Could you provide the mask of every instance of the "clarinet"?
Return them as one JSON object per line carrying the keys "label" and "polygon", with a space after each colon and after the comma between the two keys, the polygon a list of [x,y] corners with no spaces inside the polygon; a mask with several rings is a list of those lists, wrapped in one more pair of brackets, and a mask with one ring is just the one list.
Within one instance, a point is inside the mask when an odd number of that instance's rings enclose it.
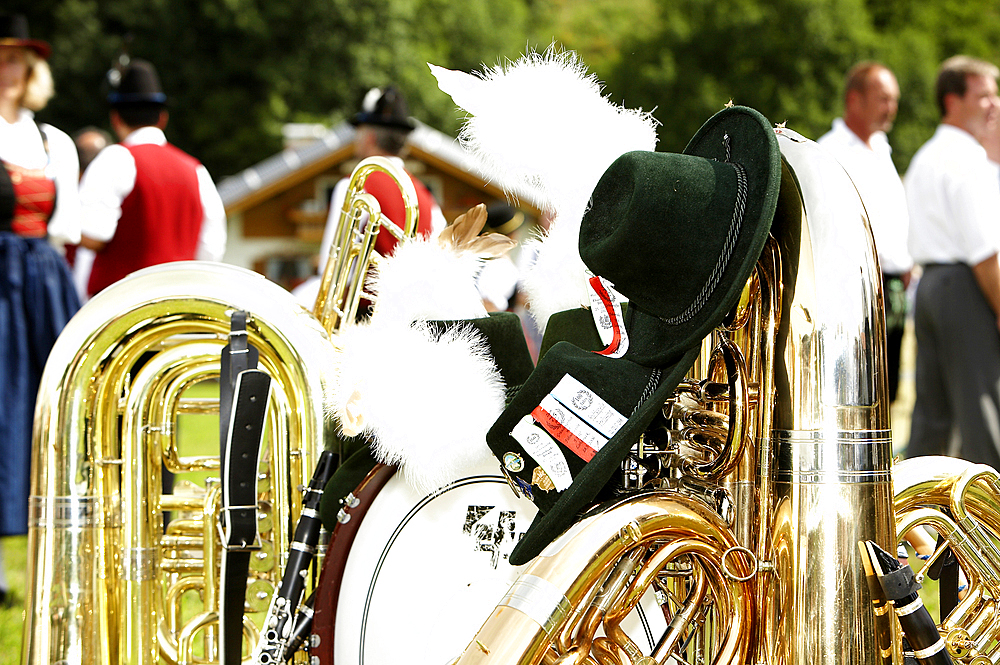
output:
{"label": "clarinet", "polygon": [[292,627],[287,640],[285,655],[285,661],[290,660],[293,656],[301,647],[310,633],[312,627],[314,614],[314,603],[316,592],[314,590],[301,605],[292,623]]}
{"label": "clarinet", "polygon": [[264,624],[263,634],[254,652],[252,662],[258,665],[274,665],[285,661],[289,639],[292,635],[293,619],[305,586],[305,579],[314,556],[322,525],[318,510],[325,486],[334,469],[332,452],[324,451],[321,455],[310,483],[305,489],[302,512],[296,527],[285,570],[278,590],[272,599]]}

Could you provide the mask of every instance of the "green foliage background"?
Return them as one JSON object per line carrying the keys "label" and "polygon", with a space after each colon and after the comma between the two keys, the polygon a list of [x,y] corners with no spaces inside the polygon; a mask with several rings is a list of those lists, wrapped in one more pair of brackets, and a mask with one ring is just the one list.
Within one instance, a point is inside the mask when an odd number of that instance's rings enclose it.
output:
{"label": "green foliage background", "polygon": [[468,71],[553,44],[577,51],[604,83],[612,100],[651,110],[660,122],[660,150],[680,150],[702,121],[729,100],[756,107],[769,117],[815,139],[840,111],[843,72],[858,59],[881,59],[896,72],[903,94],[897,125],[891,136],[901,170],[938,121],[931,92],[936,67],[945,57],[962,52],[996,61],[1000,44],[1000,5],[993,0],[476,0],[139,0],[14,0],[12,9],[28,14],[34,35],[51,41],[58,95],[40,117],[70,132],[89,124],[106,126],[105,74],[122,49],[156,63],[172,103],[169,137],[202,159],[217,178],[236,172],[281,149],[280,125],[290,121],[336,122],[353,114],[368,87],[394,82],[406,92],[414,115],[443,131],[455,134],[461,119],[448,97],[438,90],[425,62]]}

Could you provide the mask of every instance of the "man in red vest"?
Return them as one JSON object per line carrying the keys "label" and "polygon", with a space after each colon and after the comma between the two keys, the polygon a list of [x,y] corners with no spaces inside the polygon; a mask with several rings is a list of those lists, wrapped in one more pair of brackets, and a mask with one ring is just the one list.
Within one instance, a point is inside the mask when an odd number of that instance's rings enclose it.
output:
{"label": "man in red vest", "polygon": [[134,271],[165,262],[196,259],[221,261],[226,241],[225,208],[208,172],[197,160],[167,142],[164,132],[168,118],[165,95],[154,67],[143,60],[133,60],[123,73],[119,87],[109,95],[111,126],[121,142],[103,149],[86,170],[80,184],[82,212],[82,245],[96,253],[87,286],[88,295],[93,295]]}

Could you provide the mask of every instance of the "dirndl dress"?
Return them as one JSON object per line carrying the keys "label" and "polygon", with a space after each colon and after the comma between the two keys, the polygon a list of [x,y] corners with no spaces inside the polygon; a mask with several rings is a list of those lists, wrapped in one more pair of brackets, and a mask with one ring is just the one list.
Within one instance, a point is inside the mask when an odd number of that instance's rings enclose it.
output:
{"label": "dirndl dress", "polygon": [[[0,384],[4,397],[0,412],[0,536],[25,534],[28,527],[32,430],[35,402],[41,375],[50,351],[61,330],[81,306],[66,261],[49,243],[44,235],[45,224],[54,209],[54,184],[41,173],[21,172],[12,177],[17,168],[6,164],[0,170]],[[10,198],[14,198],[13,213],[10,206]]]}

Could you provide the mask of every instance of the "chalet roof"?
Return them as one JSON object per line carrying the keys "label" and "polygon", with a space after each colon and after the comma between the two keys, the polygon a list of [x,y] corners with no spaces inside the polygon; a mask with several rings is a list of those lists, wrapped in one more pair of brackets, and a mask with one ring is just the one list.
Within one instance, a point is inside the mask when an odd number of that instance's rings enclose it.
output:
{"label": "chalet roof", "polygon": [[[315,140],[300,147],[286,149],[235,175],[223,179],[217,186],[228,214],[241,211],[294,183],[310,177],[351,156],[355,129],[346,121],[337,125]],[[408,137],[410,157],[433,163],[456,177],[482,185],[500,194],[500,189],[483,175],[482,162],[452,137],[417,121],[417,127]],[[538,191],[517,191],[519,202],[540,208],[542,198]]]}

